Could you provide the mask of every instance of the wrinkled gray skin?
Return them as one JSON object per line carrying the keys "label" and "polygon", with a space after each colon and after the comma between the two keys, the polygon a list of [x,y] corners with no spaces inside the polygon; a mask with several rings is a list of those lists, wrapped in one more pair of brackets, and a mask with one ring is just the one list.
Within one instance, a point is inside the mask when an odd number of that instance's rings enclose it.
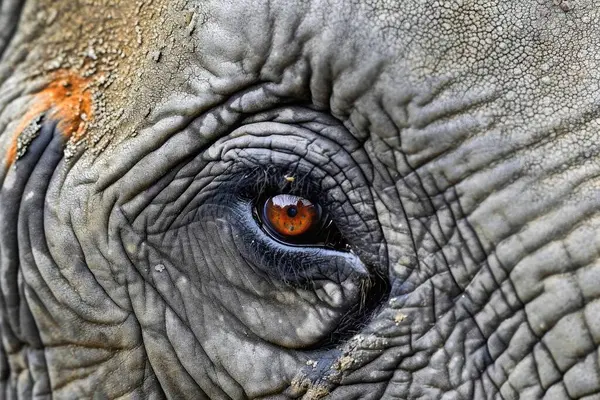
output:
{"label": "wrinkled gray skin", "polygon": [[[73,155],[55,119],[42,118],[40,131],[23,156],[0,171],[0,271],[1,307],[0,398],[172,398],[495,399],[600,399],[600,125],[600,10],[593,0],[549,1],[453,0],[443,1],[215,1],[93,2],[0,0],[0,156],[6,158],[18,124],[55,68],[83,68],[59,55],[102,59],[104,52],[86,53],[90,32],[79,27],[90,24],[108,48],[124,50],[119,62],[108,68],[116,83],[99,89],[103,104]],[[322,204],[347,242],[348,248],[299,247],[275,241],[252,214],[259,196],[278,192],[295,193]]]}

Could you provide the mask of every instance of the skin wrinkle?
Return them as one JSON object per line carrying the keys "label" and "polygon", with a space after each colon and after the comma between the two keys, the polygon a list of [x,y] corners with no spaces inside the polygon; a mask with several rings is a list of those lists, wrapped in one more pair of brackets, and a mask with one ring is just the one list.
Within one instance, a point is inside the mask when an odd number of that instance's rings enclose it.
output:
{"label": "skin wrinkle", "polygon": [[[236,318],[235,315],[234,315],[230,313],[225,309],[226,310],[221,310],[223,313],[223,311],[228,315],[229,315],[233,318],[235,319]],[[195,325],[198,326],[202,326],[200,325]],[[217,365],[215,364],[213,363],[213,365]],[[216,373],[215,376],[217,376]]]}
{"label": "skin wrinkle", "polygon": [[[215,383],[219,380],[220,380],[217,371],[213,371],[213,375],[212,379],[215,387],[216,387],[220,386]],[[178,353],[177,355],[177,350],[175,348],[175,352],[180,361],[183,355],[183,354],[179,355]],[[210,360],[212,361],[211,365],[215,366],[218,364],[214,361],[216,360]],[[209,358],[211,357],[208,353],[204,352],[205,356]],[[227,310],[221,308],[221,312],[227,313]],[[188,371],[189,375],[190,373],[190,378],[194,379],[192,373]],[[196,338],[198,337],[196,333],[192,331],[192,336],[193,334]],[[167,331],[170,325],[166,324]],[[182,302],[185,302],[184,298],[182,298]],[[171,308],[170,310],[173,312],[176,312]],[[184,321],[180,318],[178,319],[182,322]],[[184,311],[186,308],[185,303],[184,305]],[[210,297],[206,296],[209,300],[210,302]],[[231,317],[235,318],[235,315]],[[186,317],[186,322],[190,323],[188,322]],[[227,314],[231,315],[230,313]],[[232,379],[231,376],[230,379]]]}
{"label": "skin wrinkle", "polygon": [[[146,334],[144,330],[142,328],[142,344],[148,339],[143,339]],[[163,393],[165,393],[163,388],[168,386],[169,385],[165,385],[162,387],[159,386],[159,390]],[[156,368],[152,365],[152,358],[150,358],[150,365],[153,370]],[[122,252],[127,256],[125,257],[129,257],[126,252]],[[133,265],[133,260],[129,259],[129,260]],[[167,301],[163,301],[164,304],[167,304]],[[158,377],[156,378],[160,380],[160,376],[156,376]],[[137,315],[141,315],[138,311]],[[163,295],[159,293],[160,297],[161,296]],[[141,327],[141,321],[140,323],[140,329]],[[132,303],[131,300],[130,298],[130,303]],[[144,276],[140,274],[140,276],[142,276],[143,277]],[[146,285],[144,285],[145,289]],[[163,300],[167,300],[165,299],[163,298]],[[180,319],[182,318],[178,316]],[[155,291],[158,292],[158,290]],[[173,311],[172,308],[171,311]],[[147,283],[149,282],[144,282]],[[166,331],[166,326],[165,329]]]}
{"label": "skin wrinkle", "polygon": [[10,43],[18,26],[18,19],[12,16],[20,15],[24,2],[19,0],[9,0],[11,1],[6,1],[1,5],[0,16],[0,26],[4,27],[3,31],[0,34],[0,58],[3,56],[6,48]]}
{"label": "skin wrinkle", "polygon": [[[344,170],[344,168],[339,165],[335,164],[335,162],[331,163],[326,163],[328,166],[333,164],[339,168],[339,172],[337,173],[343,174],[346,179],[346,181],[350,181],[347,175],[345,175]],[[246,146],[238,146],[244,150],[240,150],[242,151],[247,151],[247,148],[243,148]],[[274,136],[276,137],[271,136],[269,139],[270,140],[276,139],[278,137]],[[260,129],[260,126],[256,126],[256,129]],[[307,150],[310,146],[311,145],[306,145]],[[315,151],[315,153],[320,153],[317,151]],[[318,165],[318,163],[314,163],[317,165]],[[335,160],[335,158],[331,159],[334,160]],[[349,153],[344,153],[347,154]]]}
{"label": "skin wrinkle", "polygon": [[[12,295],[10,299],[2,298],[3,316],[2,320],[5,350],[8,354],[9,367],[13,372],[9,382],[13,386],[12,390],[19,389],[26,394],[32,391],[48,391],[47,385],[48,381],[45,356],[43,352],[37,324],[31,315],[29,307],[23,305],[27,302],[24,288],[15,281],[24,279],[21,271],[15,269],[18,265],[18,260],[11,261],[10,253],[15,251],[15,239],[9,241],[5,236],[2,241],[3,258],[2,269],[3,280],[2,289]],[[33,147],[39,155],[38,159],[29,159],[24,162],[22,173],[27,174],[26,179],[22,179],[17,185],[11,185],[11,190],[2,194],[4,198],[11,198],[20,208],[35,201],[39,203],[47,187],[46,177],[40,171],[40,164],[53,164],[55,160],[56,141],[53,139],[54,127],[50,126],[43,130],[41,139],[42,143]],[[13,220],[14,226],[10,232],[19,237],[26,243],[31,239],[30,235],[22,233],[24,226],[35,231],[39,229],[39,225],[31,221],[36,219],[29,215],[19,218],[5,210],[1,217],[3,226]],[[35,259],[35,255],[30,253],[21,258],[28,260]],[[41,195],[35,196],[31,188],[37,188]],[[30,195],[24,200],[20,194],[26,191]],[[40,247],[47,244],[43,240]],[[9,232],[3,231],[3,236]],[[12,176],[16,178],[16,171]],[[32,210],[37,214],[39,210]],[[49,145],[50,149],[45,148]]]}

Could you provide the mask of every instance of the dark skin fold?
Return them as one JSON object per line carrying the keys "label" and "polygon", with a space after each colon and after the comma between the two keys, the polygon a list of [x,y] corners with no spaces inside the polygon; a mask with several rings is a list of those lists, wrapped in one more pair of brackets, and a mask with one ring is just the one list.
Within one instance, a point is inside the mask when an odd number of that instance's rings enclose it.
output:
{"label": "dark skin fold", "polygon": [[593,399],[600,395],[600,264],[599,119],[600,113],[598,8],[591,2],[412,1],[388,2],[311,1],[297,2],[160,0],[146,1],[88,1],[0,0],[0,238],[0,398],[188,399]]}

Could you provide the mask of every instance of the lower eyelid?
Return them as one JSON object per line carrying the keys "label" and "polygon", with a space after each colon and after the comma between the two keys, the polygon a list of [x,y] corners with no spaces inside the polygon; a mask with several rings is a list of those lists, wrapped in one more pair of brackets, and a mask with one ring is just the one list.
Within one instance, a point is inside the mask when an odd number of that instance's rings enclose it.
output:
{"label": "lower eyelid", "polygon": [[[297,246],[284,243],[270,235],[258,226],[252,222],[252,218],[242,218],[242,224],[247,224],[247,236],[240,237],[239,245],[245,248],[239,252],[246,255],[251,263],[257,267],[268,266],[268,274],[275,273],[282,275],[277,278],[290,282],[301,284],[305,281],[311,281],[316,275],[323,274],[324,270],[322,268],[324,260],[339,267],[331,269],[332,275],[331,280],[345,279],[352,275],[368,276],[369,272],[356,257],[348,252],[318,246],[304,245]],[[296,265],[289,271],[290,265]],[[288,266],[279,271],[282,266]]]}

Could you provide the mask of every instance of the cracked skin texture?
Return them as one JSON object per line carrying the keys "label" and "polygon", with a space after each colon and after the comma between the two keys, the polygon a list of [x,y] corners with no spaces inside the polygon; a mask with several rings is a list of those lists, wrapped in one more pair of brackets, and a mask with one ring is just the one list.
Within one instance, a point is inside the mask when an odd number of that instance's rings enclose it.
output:
{"label": "cracked skin texture", "polygon": [[[600,341],[600,165],[600,84],[600,14],[594,1],[503,1],[311,2],[189,1],[29,1],[1,20],[20,20],[0,60],[0,156],[13,167],[1,172],[0,221],[10,228],[0,232],[2,345],[0,383],[6,397],[107,398],[403,398],[594,399],[600,394],[598,348]],[[317,165],[311,170],[343,208],[333,212],[339,216],[357,216],[343,229],[363,262],[386,275],[388,298],[343,338],[320,348],[346,302],[355,301],[352,283],[314,293],[281,284],[270,269],[258,280],[255,272],[266,264],[282,275],[274,261],[255,261],[254,271],[244,270],[256,252],[244,245],[262,237],[256,230],[249,240],[238,240],[250,227],[197,205],[226,185],[220,175],[236,181],[239,161],[278,166],[298,159]],[[15,161],[15,138],[44,110],[58,120],[58,131],[66,140],[64,164],[27,176],[27,157]],[[210,221],[186,231],[188,214]],[[69,97],[61,83],[67,77],[74,89]],[[197,236],[202,248],[182,239]],[[260,254],[274,253],[271,242]],[[82,113],[92,117],[82,125]]]}

